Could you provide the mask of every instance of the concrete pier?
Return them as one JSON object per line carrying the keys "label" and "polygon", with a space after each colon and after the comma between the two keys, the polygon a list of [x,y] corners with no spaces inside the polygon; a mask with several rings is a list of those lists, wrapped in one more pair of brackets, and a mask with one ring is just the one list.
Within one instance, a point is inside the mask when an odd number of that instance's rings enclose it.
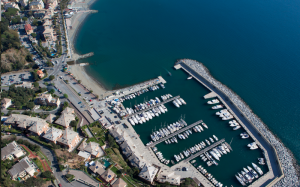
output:
{"label": "concrete pier", "polygon": [[[204,121],[200,120],[196,122],[181,129],[163,138],[162,138],[147,146],[145,147],[148,148],[153,147],[158,144],[172,137],[177,135],[178,134],[183,132],[203,122]],[[186,121],[182,120],[180,120],[184,122]]]}
{"label": "concrete pier", "polygon": [[139,111],[133,114],[128,115],[126,118],[129,118],[133,116],[134,115],[136,115],[149,110],[153,108],[157,107],[161,105],[169,102],[174,100],[175,99],[180,98],[180,96],[176,96],[171,98],[170,98],[164,101],[162,101],[162,102],[150,107]]}
{"label": "concrete pier", "polygon": [[204,94],[204,99],[208,99],[212,98],[217,97],[217,94],[215,92],[211,92],[209,93],[205,95]]}
{"label": "concrete pier", "polygon": [[224,142],[225,142],[225,139],[222,139],[217,142],[207,147],[200,151],[195,154],[194,154],[191,156],[185,159],[185,161],[189,162],[190,161],[204,153],[214,148]]}

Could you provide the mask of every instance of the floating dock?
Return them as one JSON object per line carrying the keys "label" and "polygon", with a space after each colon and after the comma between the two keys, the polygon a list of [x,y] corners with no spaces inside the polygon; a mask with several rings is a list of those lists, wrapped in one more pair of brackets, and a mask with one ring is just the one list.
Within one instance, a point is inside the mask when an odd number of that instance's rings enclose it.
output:
{"label": "floating dock", "polygon": [[[165,137],[158,140],[147,146],[145,147],[148,148],[153,147],[158,144],[174,136],[176,136],[176,135],[185,131],[203,122],[204,121],[200,120],[196,122],[181,129]],[[186,122],[185,121],[181,119],[180,123],[185,123],[186,125]]]}
{"label": "floating dock", "polygon": [[140,114],[141,113],[145,111],[147,111],[151,109],[161,105],[169,102],[175,100],[173,99],[177,99],[181,97],[180,96],[176,96],[171,98],[170,98],[153,106],[150,107],[139,111],[133,114],[128,115],[126,118],[129,118],[133,116],[134,115]]}
{"label": "floating dock", "polygon": [[193,159],[194,159],[204,153],[210,150],[224,142],[225,142],[225,139],[222,139],[217,142],[207,147],[200,151],[195,154],[193,154],[193,155],[189,157],[184,160],[181,161],[186,161],[188,162]]}

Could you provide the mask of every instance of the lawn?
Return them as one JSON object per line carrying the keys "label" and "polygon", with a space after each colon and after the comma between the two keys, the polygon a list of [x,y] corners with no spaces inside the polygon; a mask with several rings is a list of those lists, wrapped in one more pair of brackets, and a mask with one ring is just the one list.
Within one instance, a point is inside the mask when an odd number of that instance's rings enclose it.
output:
{"label": "lawn", "polygon": [[31,160],[33,160],[33,161],[37,166],[40,170],[41,172],[45,172],[44,171],[42,164],[39,159],[35,158]]}
{"label": "lawn", "polygon": [[42,160],[43,158],[46,159],[47,162],[50,167],[51,167],[50,161],[48,159],[43,153],[39,151],[38,154],[38,155]]}

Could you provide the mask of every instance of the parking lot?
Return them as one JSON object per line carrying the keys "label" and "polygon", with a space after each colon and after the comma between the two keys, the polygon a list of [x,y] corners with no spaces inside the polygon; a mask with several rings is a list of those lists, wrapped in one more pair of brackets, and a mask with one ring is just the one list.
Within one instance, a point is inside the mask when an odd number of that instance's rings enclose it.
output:
{"label": "parking lot", "polygon": [[30,72],[19,72],[21,73],[17,73],[11,74],[13,73],[8,74],[10,73],[1,76],[1,86],[9,86],[13,84],[17,84],[22,82],[24,81],[29,82],[27,81],[32,82],[33,80],[34,82],[33,77]]}

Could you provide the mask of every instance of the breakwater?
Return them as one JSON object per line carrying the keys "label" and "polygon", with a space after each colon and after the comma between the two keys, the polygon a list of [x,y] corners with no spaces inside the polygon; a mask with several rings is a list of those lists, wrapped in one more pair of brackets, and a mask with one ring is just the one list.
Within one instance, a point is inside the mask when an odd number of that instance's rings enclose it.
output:
{"label": "breakwater", "polygon": [[[202,64],[194,60],[187,59],[183,59],[176,62],[175,68],[181,65],[192,70],[202,79],[209,84],[214,91],[218,92],[220,93],[216,93],[220,95],[222,94],[226,100],[234,106],[241,112],[240,115],[244,120],[248,121],[262,134],[264,139],[266,139],[268,144],[272,145],[275,151],[270,150],[273,148],[266,146],[266,149],[269,153],[269,157],[272,157],[272,170],[271,170],[274,174],[273,180],[268,182],[274,184],[274,186],[295,186],[299,185],[299,180],[297,174],[296,166],[294,164],[294,159],[288,149],[284,147],[283,143],[273,135],[263,122],[255,115],[247,104],[236,94],[231,90],[221,83],[213,78],[210,74],[206,67]],[[208,87],[207,85],[204,86]],[[259,137],[256,138],[259,139]]]}

